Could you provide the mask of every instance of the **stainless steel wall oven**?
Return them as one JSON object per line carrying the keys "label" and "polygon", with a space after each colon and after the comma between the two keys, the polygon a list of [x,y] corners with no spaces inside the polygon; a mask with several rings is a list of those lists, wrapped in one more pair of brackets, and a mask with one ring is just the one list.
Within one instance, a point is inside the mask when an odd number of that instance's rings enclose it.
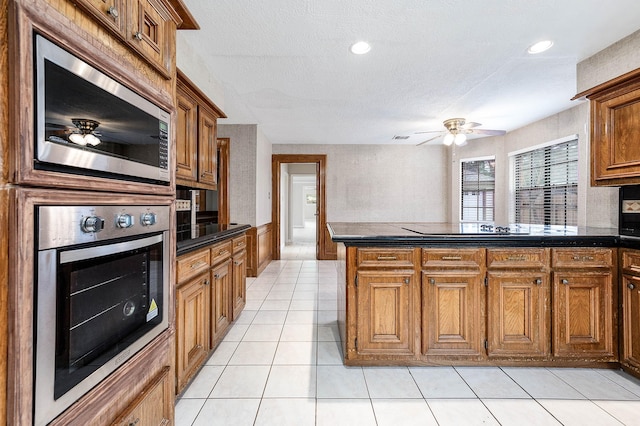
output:
{"label": "stainless steel wall oven", "polygon": [[34,424],[46,424],[120,366],[125,361],[150,342],[168,327],[170,207],[166,205],[115,206],[111,205],[81,206],[36,205],[37,250],[36,263],[35,349]]}

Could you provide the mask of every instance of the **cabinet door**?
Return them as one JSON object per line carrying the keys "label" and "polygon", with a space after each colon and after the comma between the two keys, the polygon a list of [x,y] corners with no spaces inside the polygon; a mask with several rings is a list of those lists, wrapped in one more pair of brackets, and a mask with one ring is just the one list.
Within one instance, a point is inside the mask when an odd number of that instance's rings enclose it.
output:
{"label": "cabinet door", "polygon": [[129,426],[133,425],[140,426],[167,426],[173,424],[174,418],[174,396],[171,389],[171,378],[169,374],[171,370],[168,366],[163,369],[143,391],[139,396],[129,407],[113,424],[119,426]]}
{"label": "cabinet door", "polygon": [[413,355],[415,351],[414,298],[412,292],[417,283],[413,271],[392,270],[388,271],[357,271],[357,316],[356,349],[359,354],[366,354]]}
{"label": "cabinet door", "polygon": [[440,275],[427,272],[423,272],[422,278],[423,312],[423,354],[428,355],[482,355],[482,348],[484,332],[484,323],[482,315],[482,307],[484,303],[483,290],[484,292],[483,276],[476,272],[466,272],[452,271],[444,275]]}
{"label": "cabinet door", "polygon": [[622,359],[623,363],[629,364],[637,369],[640,368],[640,276],[623,275],[623,286],[622,290],[623,294],[623,352]]}
{"label": "cabinet door", "polygon": [[201,106],[199,110],[198,143],[198,178],[199,182],[208,185],[213,189],[216,189],[217,181],[217,143],[216,128],[217,118],[215,114],[205,107]]}
{"label": "cabinet door", "polygon": [[210,321],[209,314],[210,282],[209,271],[206,273],[176,289],[176,362],[177,392],[181,391],[191,376],[204,360],[209,350],[209,335]]}
{"label": "cabinet door", "polygon": [[172,26],[173,22],[166,8],[158,0],[130,0],[130,20],[129,33],[127,36],[129,43],[132,46],[154,66],[157,70],[167,78],[171,78],[172,72],[172,66],[171,47],[174,43],[172,38],[174,33]]}
{"label": "cabinet door", "polygon": [[549,292],[548,277],[546,273],[533,271],[488,272],[487,334],[488,338],[488,356],[524,357],[546,356],[548,351],[547,312],[546,308]]}
{"label": "cabinet door", "polygon": [[197,102],[188,91],[183,88],[178,81],[176,92],[177,116],[177,132],[176,155],[176,179],[184,179],[190,182],[195,182],[197,179],[197,160],[198,156],[197,149]]}
{"label": "cabinet door", "polygon": [[124,0],[76,0],[76,4],[86,11],[104,25],[117,33],[122,37],[125,32],[126,15],[127,11],[125,5]]}
{"label": "cabinet door", "polygon": [[234,255],[232,259],[233,263],[232,286],[232,320],[235,320],[240,314],[246,303],[246,257],[247,253],[246,250],[242,250]]}
{"label": "cabinet door", "polygon": [[231,259],[228,259],[212,269],[211,273],[213,278],[211,292],[211,334],[210,347],[214,347],[216,343],[224,333],[229,325],[231,320],[231,294],[232,264]]}
{"label": "cabinet door", "polygon": [[586,357],[614,357],[613,338],[613,326],[612,274],[608,272],[597,273],[565,272],[555,272],[553,283],[553,356]]}

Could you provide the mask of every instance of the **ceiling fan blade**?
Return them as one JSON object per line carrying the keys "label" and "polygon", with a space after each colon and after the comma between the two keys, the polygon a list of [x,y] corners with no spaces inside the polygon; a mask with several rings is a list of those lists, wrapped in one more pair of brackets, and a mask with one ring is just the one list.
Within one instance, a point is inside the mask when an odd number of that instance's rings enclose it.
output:
{"label": "ceiling fan blade", "polygon": [[431,131],[426,131],[416,132],[413,134],[418,134],[435,133],[439,133],[443,131],[441,130],[433,130]]}
{"label": "ceiling fan blade", "polygon": [[473,129],[468,132],[474,134],[488,135],[495,136],[499,135],[503,135],[507,132],[504,130],[500,130],[480,129]]}
{"label": "ceiling fan blade", "polygon": [[440,134],[424,141],[417,144],[416,146],[420,146],[427,143],[440,137],[444,134],[444,132],[440,132]]}
{"label": "ceiling fan blade", "polygon": [[481,125],[481,123],[473,122],[466,122],[465,124],[460,127],[463,129],[469,129],[477,127]]}

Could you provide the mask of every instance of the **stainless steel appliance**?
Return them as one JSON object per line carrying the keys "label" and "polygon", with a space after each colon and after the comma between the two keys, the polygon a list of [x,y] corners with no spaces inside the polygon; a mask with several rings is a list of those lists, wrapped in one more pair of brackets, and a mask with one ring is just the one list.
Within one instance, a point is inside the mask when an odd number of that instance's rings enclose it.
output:
{"label": "stainless steel appliance", "polygon": [[170,114],[154,104],[79,58],[41,36],[35,34],[36,115],[36,131],[35,168],[166,185],[170,183],[168,138],[170,134]]}
{"label": "stainless steel appliance", "polygon": [[619,200],[620,204],[619,209],[619,233],[622,239],[636,238],[640,237],[640,186],[622,186],[620,189]]}
{"label": "stainless steel appliance", "polygon": [[170,207],[166,205],[134,205],[124,206],[106,205],[86,206],[36,205],[37,230],[37,278],[35,316],[35,353],[34,418],[36,425],[46,424],[73,403],[161,333],[168,327],[169,268],[169,251]]}

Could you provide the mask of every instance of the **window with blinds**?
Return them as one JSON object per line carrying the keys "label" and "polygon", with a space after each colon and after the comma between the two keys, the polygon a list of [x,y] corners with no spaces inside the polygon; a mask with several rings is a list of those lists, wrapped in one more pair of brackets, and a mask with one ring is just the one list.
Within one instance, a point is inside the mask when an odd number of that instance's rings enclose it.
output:
{"label": "window with blinds", "polygon": [[495,158],[488,159],[465,161],[461,161],[461,220],[481,222],[494,220],[495,169]]}
{"label": "window with blinds", "polygon": [[514,183],[513,212],[512,216],[516,223],[577,226],[578,156],[578,139],[568,141],[536,149],[513,156]]}

